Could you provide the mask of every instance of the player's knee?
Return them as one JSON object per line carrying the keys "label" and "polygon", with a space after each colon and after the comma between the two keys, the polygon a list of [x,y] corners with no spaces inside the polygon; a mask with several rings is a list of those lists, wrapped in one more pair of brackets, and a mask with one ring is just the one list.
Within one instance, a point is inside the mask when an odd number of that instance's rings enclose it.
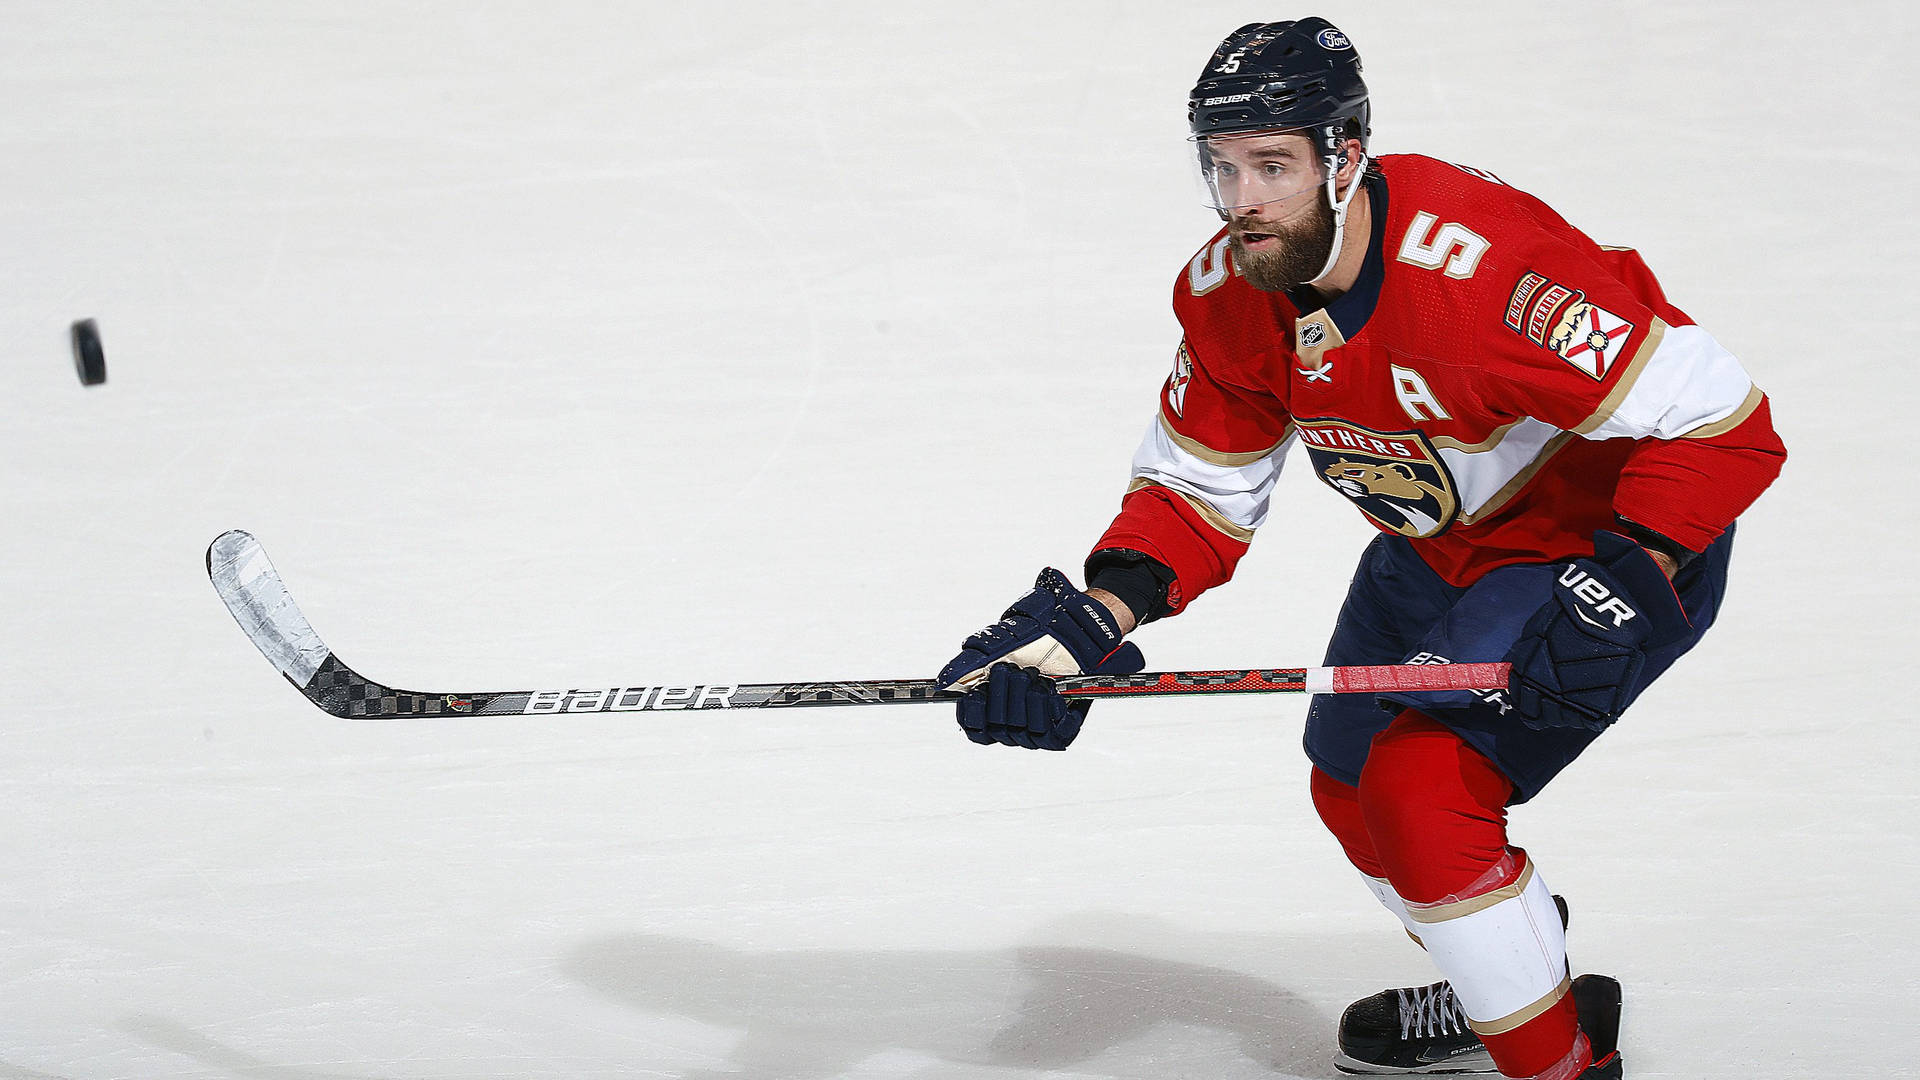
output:
{"label": "player's knee", "polygon": [[1361,814],[1358,790],[1316,767],[1311,771],[1310,790],[1313,804],[1322,821],[1340,844],[1348,860],[1364,874],[1373,878],[1386,877],[1368,834]]}
{"label": "player's knee", "polygon": [[1509,866],[1504,807],[1513,787],[1494,765],[1452,731],[1420,713],[1408,709],[1374,741],[1360,779],[1358,802],[1361,818],[1383,873],[1401,896],[1411,903],[1429,903],[1506,883],[1494,880]]}

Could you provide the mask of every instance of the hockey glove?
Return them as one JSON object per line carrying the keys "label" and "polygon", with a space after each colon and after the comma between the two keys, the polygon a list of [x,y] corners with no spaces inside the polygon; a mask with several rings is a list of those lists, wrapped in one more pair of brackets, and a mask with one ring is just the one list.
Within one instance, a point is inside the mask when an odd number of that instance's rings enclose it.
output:
{"label": "hockey glove", "polygon": [[1602,730],[1617,720],[1633,693],[1648,653],[1682,639],[1692,627],[1669,580],[1648,553],[1632,540],[1607,530],[1595,534],[1595,556],[1571,561],[1562,569],[1549,600],[1531,617],[1506,659],[1513,665],[1509,688],[1516,712],[1529,728]]}
{"label": "hockey glove", "polygon": [[969,691],[958,703],[958,722],[971,740],[982,745],[995,743],[1037,749],[1065,750],[1079,731],[1091,703],[1084,700],[1069,702],[1056,692],[1051,677],[1087,673],[1125,674],[1143,670],[1144,658],[1133,644],[1124,642],[1108,608],[1076,588],[1057,570],[1048,567],[1037,578],[1034,590],[1014,603],[998,622],[966,638],[960,653],[942,669],[937,681],[945,688]]}

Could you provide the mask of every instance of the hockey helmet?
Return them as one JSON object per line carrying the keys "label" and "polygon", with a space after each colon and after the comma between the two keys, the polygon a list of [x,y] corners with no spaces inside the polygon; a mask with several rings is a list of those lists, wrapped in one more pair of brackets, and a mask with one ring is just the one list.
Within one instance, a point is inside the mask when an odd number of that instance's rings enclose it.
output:
{"label": "hockey helmet", "polygon": [[1344,164],[1344,140],[1357,137],[1365,153],[1369,134],[1370,106],[1359,55],[1346,35],[1323,18],[1311,17],[1298,20],[1247,24],[1228,36],[1217,48],[1189,94],[1189,125],[1194,138],[1278,130],[1311,131],[1324,156]]}

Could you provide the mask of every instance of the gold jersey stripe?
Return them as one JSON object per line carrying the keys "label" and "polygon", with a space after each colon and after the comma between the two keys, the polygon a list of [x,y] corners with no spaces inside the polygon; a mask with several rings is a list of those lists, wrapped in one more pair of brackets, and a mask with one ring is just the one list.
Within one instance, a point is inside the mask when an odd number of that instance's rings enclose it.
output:
{"label": "gold jersey stripe", "polygon": [[1144,478],[1136,478],[1128,485],[1127,494],[1150,487],[1158,487],[1183,500],[1208,524],[1223,534],[1241,543],[1250,543],[1254,535],[1254,530],[1237,524],[1226,517],[1205,501],[1175,488],[1165,486]]}
{"label": "gold jersey stripe", "polygon": [[1493,430],[1485,439],[1477,443],[1468,443],[1450,437],[1436,436],[1428,438],[1436,449],[1449,449],[1469,453],[1480,453],[1493,448],[1503,441],[1511,430],[1524,421],[1517,420]]}
{"label": "gold jersey stripe", "polygon": [[1681,438],[1701,439],[1714,437],[1732,430],[1747,420],[1759,406],[1765,395],[1756,385],[1752,387],[1743,402],[1727,417],[1719,421],[1703,425],[1683,434]]}
{"label": "gold jersey stripe", "polygon": [[1542,469],[1547,462],[1575,436],[1563,432],[1549,439],[1541,448],[1535,458],[1524,466],[1484,503],[1471,513],[1462,512],[1457,519],[1459,524],[1468,525],[1495,514]]}
{"label": "gold jersey stripe", "polygon": [[1262,460],[1284,443],[1285,437],[1291,430],[1291,423],[1280,440],[1268,448],[1259,451],[1235,453],[1216,450],[1176,431],[1163,412],[1159,414],[1159,425],[1172,442],[1182,450],[1207,463],[1227,467],[1241,467]]}
{"label": "gold jersey stripe", "polygon": [[1624,400],[1663,340],[1668,325],[1656,316],[1652,318],[1647,335],[1635,355],[1600,405],[1588,419],[1573,429],[1576,434],[1589,434],[1605,424]]}

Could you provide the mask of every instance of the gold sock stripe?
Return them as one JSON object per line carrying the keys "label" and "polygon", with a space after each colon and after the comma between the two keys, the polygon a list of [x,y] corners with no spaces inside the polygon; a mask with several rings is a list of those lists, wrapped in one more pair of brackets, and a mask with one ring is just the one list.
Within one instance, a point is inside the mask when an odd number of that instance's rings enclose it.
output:
{"label": "gold sock stripe", "polygon": [[1469,1027],[1477,1034],[1483,1037],[1500,1035],[1514,1030],[1548,1011],[1570,991],[1571,977],[1563,979],[1557,987],[1541,999],[1503,1018],[1486,1022],[1475,1021],[1469,1018]]}
{"label": "gold sock stripe", "polygon": [[1511,884],[1481,895],[1453,902],[1419,906],[1407,904],[1409,915],[1414,921],[1424,924],[1434,924],[1461,918],[1489,908],[1499,903],[1520,897],[1535,874],[1530,857],[1522,868],[1520,876]]}

